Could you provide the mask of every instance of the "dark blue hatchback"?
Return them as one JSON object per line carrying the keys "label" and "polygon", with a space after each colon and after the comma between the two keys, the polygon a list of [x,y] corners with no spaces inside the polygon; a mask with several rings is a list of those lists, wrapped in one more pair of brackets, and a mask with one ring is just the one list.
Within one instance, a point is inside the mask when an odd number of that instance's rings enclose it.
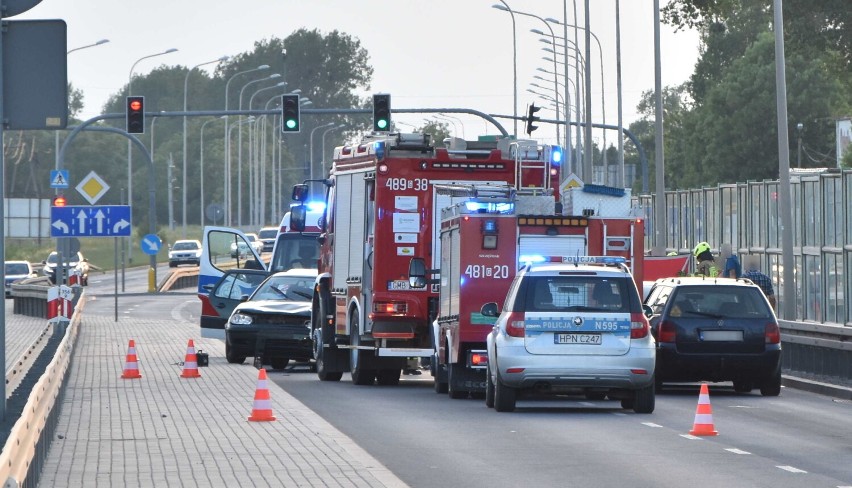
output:
{"label": "dark blue hatchback", "polygon": [[644,303],[652,308],[651,329],[657,343],[656,381],[659,388],[664,382],[719,381],[732,381],[736,392],[748,392],[757,387],[764,396],[778,396],[781,388],[781,340],[777,318],[761,289],[746,279],[683,277],[657,280]]}

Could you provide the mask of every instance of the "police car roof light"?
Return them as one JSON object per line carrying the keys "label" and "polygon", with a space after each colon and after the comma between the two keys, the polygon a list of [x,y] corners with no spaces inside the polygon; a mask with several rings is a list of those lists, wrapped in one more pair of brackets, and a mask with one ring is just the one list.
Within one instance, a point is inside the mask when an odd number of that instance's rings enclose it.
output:
{"label": "police car roof light", "polygon": [[626,264],[626,258],[619,256],[563,256],[563,263],[580,264],[608,264],[612,265],[617,264]]}

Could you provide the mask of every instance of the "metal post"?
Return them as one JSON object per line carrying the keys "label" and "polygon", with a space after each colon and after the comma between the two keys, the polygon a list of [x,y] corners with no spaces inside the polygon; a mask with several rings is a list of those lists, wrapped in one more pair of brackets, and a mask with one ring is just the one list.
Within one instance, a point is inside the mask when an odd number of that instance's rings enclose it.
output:
{"label": "metal post", "polygon": [[661,78],[660,17],[659,0],[654,0],[653,4],[654,12],[654,39],[655,61],[655,173],[656,178],[655,187],[656,200],[654,208],[654,230],[655,236],[652,256],[664,256],[667,242],[666,223],[666,211],[664,169],[663,109]]}

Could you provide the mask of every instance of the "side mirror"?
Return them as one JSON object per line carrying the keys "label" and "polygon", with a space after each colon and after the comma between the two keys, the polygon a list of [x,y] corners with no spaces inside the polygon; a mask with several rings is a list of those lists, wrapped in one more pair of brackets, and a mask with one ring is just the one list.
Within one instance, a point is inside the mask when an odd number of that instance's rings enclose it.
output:
{"label": "side mirror", "polygon": [[298,202],[306,202],[308,199],[310,190],[309,189],[309,185],[305,184],[298,184],[294,185],[291,196],[291,200]]}
{"label": "side mirror", "polygon": [[249,296],[250,295],[241,295],[240,300],[240,302],[246,302],[248,300]]}
{"label": "side mirror", "polygon": [[409,265],[409,284],[411,288],[421,289],[426,287],[426,270],[424,258],[412,258]]}
{"label": "side mirror", "polygon": [[257,260],[253,259],[249,259],[245,261],[244,269],[263,270],[265,269]]}
{"label": "side mirror", "polygon": [[496,302],[488,302],[482,306],[480,311],[481,315],[488,317],[497,317],[499,314],[498,306]]}
{"label": "side mirror", "polygon": [[651,318],[653,315],[653,310],[651,306],[643,303],[642,307],[644,315],[648,318]]}
{"label": "side mirror", "polygon": [[203,285],[202,284],[202,289],[203,289],[209,293],[212,292],[213,288],[214,288],[215,284],[211,283]]}
{"label": "side mirror", "polygon": [[303,232],[305,229],[307,213],[307,206],[299,204],[290,208],[290,228],[297,232]]}

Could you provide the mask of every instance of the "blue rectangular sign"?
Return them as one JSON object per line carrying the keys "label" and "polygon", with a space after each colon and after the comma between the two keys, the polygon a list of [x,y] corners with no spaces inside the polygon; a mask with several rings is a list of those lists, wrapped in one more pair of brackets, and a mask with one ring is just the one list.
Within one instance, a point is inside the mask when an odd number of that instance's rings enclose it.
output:
{"label": "blue rectangular sign", "polygon": [[130,206],[124,205],[114,205],[112,206],[79,206],[51,207],[51,237],[126,237],[131,235],[131,213]]}

